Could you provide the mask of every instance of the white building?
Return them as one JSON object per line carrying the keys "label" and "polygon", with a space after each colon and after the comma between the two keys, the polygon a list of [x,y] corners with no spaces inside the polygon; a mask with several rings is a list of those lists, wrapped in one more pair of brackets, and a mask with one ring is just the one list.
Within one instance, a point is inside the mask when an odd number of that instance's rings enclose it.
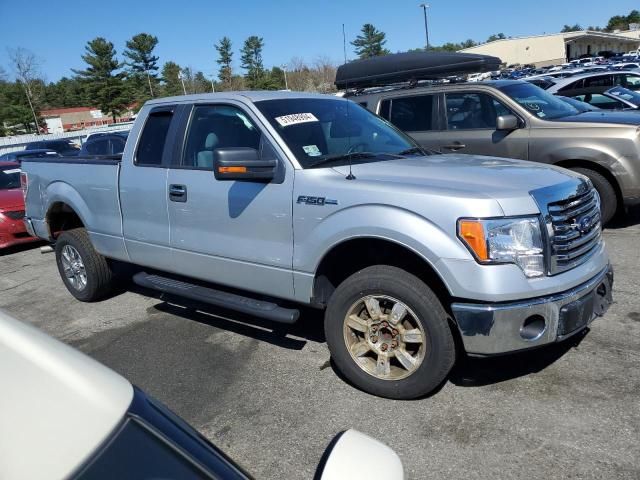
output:
{"label": "white building", "polygon": [[561,64],[584,55],[590,55],[597,56],[601,51],[626,52],[637,49],[640,45],[640,30],[632,30],[627,32],[609,33],[594,31],[581,31],[543,35],[502,39],[461,50],[461,52],[483,54],[499,57],[506,65],[517,64],[532,64],[538,66],[554,65]]}

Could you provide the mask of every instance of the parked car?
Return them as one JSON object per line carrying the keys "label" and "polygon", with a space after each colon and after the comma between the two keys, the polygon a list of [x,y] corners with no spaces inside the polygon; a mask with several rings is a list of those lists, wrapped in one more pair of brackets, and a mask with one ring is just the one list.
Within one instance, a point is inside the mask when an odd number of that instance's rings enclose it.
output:
{"label": "parked car", "polygon": [[[91,358],[0,311],[0,376],[5,394],[0,396],[0,427],[7,441],[2,441],[2,461],[0,465],[0,479],[88,480],[103,479],[135,480],[148,479],[200,480],[204,479],[249,480],[250,475],[222,451],[161,403],[130,384],[126,379]],[[401,461],[395,452],[385,445],[355,430],[349,430],[340,434],[329,444],[315,477],[320,480],[337,480],[341,479],[368,480],[376,477],[394,480],[405,479]],[[375,458],[375,462],[363,461],[363,456]]]}
{"label": "parked car", "polygon": [[557,83],[545,91],[526,81],[500,81],[466,84],[371,90],[357,93],[350,97],[408,133],[424,147],[436,151],[466,153],[536,161],[564,167],[589,177],[598,191],[601,199],[602,219],[605,224],[626,207],[640,203],[640,140],[635,133],[640,121],[636,114],[596,112],[584,113],[546,92],[556,89]]}
{"label": "parked car", "polygon": [[573,91],[571,97],[599,108],[599,109],[610,110],[639,111],[640,107],[640,93],[619,86],[614,88],[600,87],[594,87],[586,89],[582,89]]}
{"label": "parked car", "polygon": [[[446,378],[459,351],[480,355],[502,354],[554,343],[582,330],[609,307],[612,275],[601,235],[599,197],[588,178],[568,170],[534,163],[490,157],[427,154],[416,142],[369,111],[344,98],[298,92],[253,92],[202,94],[147,101],[135,121],[121,159],[89,161],[83,157],[42,162],[32,158],[24,163],[28,227],[39,237],[55,243],[56,260],[63,283],[77,300],[94,301],[105,297],[117,283],[113,268],[119,261],[139,266],[132,280],[140,286],[283,323],[298,321],[297,303],[325,309],[324,331],[335,366],[356,386],[375,395],[401,399],[416,398],[434,391]],[[501,134],[516,120],[503,117]],[[418,114],[430,115],[426,103]]]}
{"label": "parked car", "polygon": [[57,152],[62,156],[77,156],[81,147],[70,139],[59,139],[57,140],[44,140],[28,143],[25,149],[28,150],[42,149],[53,150]]}
{"label": "parked car", "polygon": [[600,111],[601,109],[597,107],[578,99],[574,98],[561,96],[557,96],[558,98],[576,108],[579,112]]}
{"label": "parked car", "polygon": [[128,132],[114,132],[112,133],[100,133],[90,135],[83,144],[79,154],[81,156],[101,156],[118,155],[123,152],[128,134]]}
{"label": "parked car", "polygon": [[0,155],[0,162],[7,162],[11,161],[20,163],[24,157],[39,157],[56,156],[60,156],[57,151],[46,149],[35,149],[33,150],[22,150],[4,153],[5,154]]}
{"label": "parked car", "polygon": [[27,233],[23,219],[25,215],[24,200],[21,188],[20,177],[20,165],[15,162],[8,162],[0,161],[0,249],[19,244],[38,240]]}
{"label": "parked car", "polygon": [[557,80],[554,85],[550,86],[547,91],[553,94],[560,94],[566,96],[572,96],[584,89],[599,87],[612,88],[616,86],[621,86],[630,90],[640,90],[640,73],[623,71],[609,71],[611,72],[588,73],[573,77]]}

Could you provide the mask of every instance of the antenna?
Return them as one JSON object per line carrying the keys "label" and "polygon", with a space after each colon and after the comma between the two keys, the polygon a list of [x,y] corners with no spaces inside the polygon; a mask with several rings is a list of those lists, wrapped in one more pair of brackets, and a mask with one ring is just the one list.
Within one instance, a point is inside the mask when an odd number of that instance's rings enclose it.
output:
{"label": "antenna", "polygon": [[[349,133],[348,140],[348,145],[349,151],[348,149],[349,167],[349,173],[346,178],[348,180],[354,180],[357,178],[353,175],[352,168],[352,158],[350,150],[351,150],[351,137]],[[342,26],[343,42],[344,64],[347,65],[346,42],[345,26],[343,22]],[[347,103],[346,111],[347,113],[347,119],[349,116],[349,104],[350,100],[346,99]],[[348,82],[346,82],[345,87],[345,92],[348,91]]]}

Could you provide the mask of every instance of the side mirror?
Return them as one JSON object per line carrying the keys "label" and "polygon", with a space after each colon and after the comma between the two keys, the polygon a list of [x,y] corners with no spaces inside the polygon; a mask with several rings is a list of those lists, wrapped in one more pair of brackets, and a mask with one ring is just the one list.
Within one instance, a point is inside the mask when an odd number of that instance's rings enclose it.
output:
{"label": "side mirror", "polygon": [[514,115],[506,115],[498,116],[496,120],[496,129],[503,131],[511,131],[517,129],[519,126],[519,122],[518,118]]}
{"label": "side mirror", "polygon": [[262,181],[267,182],[272,180],[276,174],[277,162],[275,159],[269,160],[262,160],[257,150],[252,148],[237,147],[235,148],[223,148],[214,150],[213,154],[214,158],[214,175],[217,180],[231,180]]}
{"label": "side mirror", "polygon": [[334,438],[324,453],[314,479],[321,480],[368,480],[376,478],[388,480],[405,480],[403,465],[399,457],[392,449],[378,441],[356,430],[347,430]]}

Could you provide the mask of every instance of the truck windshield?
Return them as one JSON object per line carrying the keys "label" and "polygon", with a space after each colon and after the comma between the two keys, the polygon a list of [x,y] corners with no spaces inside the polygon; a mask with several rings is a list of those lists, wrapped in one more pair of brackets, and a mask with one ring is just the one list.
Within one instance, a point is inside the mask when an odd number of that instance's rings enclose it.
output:
{"label": "truck windshield", "polygon": [[561,100],[540,88],[527,82],[516,83],[500,87],[501,90],[532,114],[541,119],[548,120],[552,120],[575,115],[581,113],[576,108]]}
{"label": "truck windshield", "polygon": [[375,161],[376,159],[389,160],[405,155],[424,154],[415,142],[384,120],[354,102],[336,98],[293,98],[258,101],[256,106],[278,132],[303,168],[310,168],[335,162],[347,162],[355,159],[359,162]]}
{"label": "truck windshield", "polygon": [[20,188],[20,169],[15,166],[0,166],[0,190],[4,190],[15,189]]}

